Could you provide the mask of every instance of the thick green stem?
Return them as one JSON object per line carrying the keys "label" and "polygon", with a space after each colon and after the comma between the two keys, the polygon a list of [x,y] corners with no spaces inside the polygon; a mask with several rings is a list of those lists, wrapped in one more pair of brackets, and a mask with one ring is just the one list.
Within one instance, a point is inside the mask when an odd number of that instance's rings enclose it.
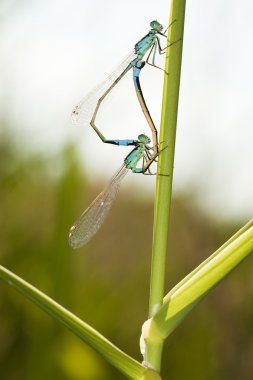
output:
{"label": "thick green stem", "polygon": [[[155,203],[153,241],[153,250],[150,292],[149,317],[152,317],[162,304],[164,293],[165,271],[168,237],[168,228],[170,212],[173,174],[175,143],[178,103],[180,80],[183,34],[184,26],[185,4],[185,0],[171,0],[171,8],[168,35],[168,44],[175,42],[172,46],[167,49],[166,62],[166,72],[164,78],[163,101],[162,108],[159,149],[161,153],[159,154],[156,198]],[[162,348],[163,342],[155,342],[156,349],[148,346],[144,360],[159,372],[160,367]]]}

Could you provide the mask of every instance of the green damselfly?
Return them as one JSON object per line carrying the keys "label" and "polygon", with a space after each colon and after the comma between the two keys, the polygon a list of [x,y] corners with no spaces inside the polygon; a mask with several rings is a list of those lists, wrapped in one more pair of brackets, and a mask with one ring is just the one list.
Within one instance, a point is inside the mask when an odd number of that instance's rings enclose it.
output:
{"label": "green damselfly", "polygon": [[[95,130],[103,142],[120,146],[134,146],[134,149],[125,157],[124,162],[120,169],[116,172],[107,186],[97,197],[76,221],[69,231],[69,243],[72,248],[79,248],[85,244],[94,236],[101,226],[105,219],[110,209],[119,189],[122,180],[129,171],[136,173],[151,174],[150,167],[152,163],[156,160],[158,153],[154,153],[154,148],[149,145],[151,141],[150,138],[143,134],[139,135],[137,140],[107,140],[95,126]],[[138,167],[139,161],[142,161],[142,166]]]}

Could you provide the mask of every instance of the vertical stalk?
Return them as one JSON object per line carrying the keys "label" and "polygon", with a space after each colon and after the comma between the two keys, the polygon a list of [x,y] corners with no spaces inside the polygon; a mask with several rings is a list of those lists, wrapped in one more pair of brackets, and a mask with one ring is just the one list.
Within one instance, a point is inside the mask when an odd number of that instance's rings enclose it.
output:
{"label": "vertical stalk", "polygon": [[[165,149],[159,154],[154,216],[153,245],[151,275],[149,311],[149,319],[153,316],[162,304],[164,293],[165,270],[168,238],[168,227],[170,214],[175,144],[180,80],[184,25],[185,5],[186,0],[171,0],[171,6],[168,35],[168,44],[175,42],[172,46],[167,49],[166,56],[166,64],[165,69],[162,107],[159,150]],[[157,341],[147,342],[145,360],[149,364],[156,370],[160,371],[160,366],[163,342],[158,339]]]}

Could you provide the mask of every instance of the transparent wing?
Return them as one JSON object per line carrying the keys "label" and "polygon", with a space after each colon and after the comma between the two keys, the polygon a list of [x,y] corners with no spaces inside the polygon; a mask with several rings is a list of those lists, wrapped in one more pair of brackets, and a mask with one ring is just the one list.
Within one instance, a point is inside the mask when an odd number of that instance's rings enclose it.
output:
{"label": "transparent wing", "polygon": [[85,96],[74,108],[71,114],[71,118],[74,124],[81,126],[87,126],[90,122],[98,101],[99,99],[113,83],[124,70],[133,59],[137,57],[134,51],[132,51],[116,69],[102,82],[94,89]]}
{"label": "transparent wing", "polygon": [[120,185],[122,180],[129,170],[123,164],[120,169],[115,173],[107,187],[99,194],[91,204],[83,213],[77,220],[70,230],[69,237],[69,243],[72,248],[78,248],[82,246],[88,242],[96,233],[98,231],[105,219],[117,194]]}

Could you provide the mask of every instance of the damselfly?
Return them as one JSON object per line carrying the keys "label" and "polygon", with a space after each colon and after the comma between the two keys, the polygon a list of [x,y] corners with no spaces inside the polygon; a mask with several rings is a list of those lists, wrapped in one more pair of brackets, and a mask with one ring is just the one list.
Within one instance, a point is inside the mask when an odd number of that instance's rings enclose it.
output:
{"label": "damselfly", "polygon": [[[159,37],[160,36],[167,38],[166,32],[168,28],[162,33],[163,27],[157,20],[150,22],[151,29],[143,38],[136,43],[134,49],[130,54],[114,72],[110,75],[98,86],[92,91],[78,104],[74,108],[72,112],[72,120],[79,125],[85,125],[90,124],[91,126],[95,125],[96,117],[100,106],[103,101],[110,92],[129,70],[133,68],[139,68],[138,66],[146,63],[152,66],[164,70],[155,64],[155,57],[158,49],[159,54],[164,54],[167,48],[173,45],[176,41],[171,43],[163,48],[162,49]],[[152,130],[153,138],[153,143],[154,147],[157,147],[157,139],[154,141],[155,134]],[[148,53],[147,57],[144,61],[143,59],[147,52]],[[153,52],[152,60],[150,63],[150,60]],[[176,21],[174,20],[170,25],[171,25]]]}
{"label": "damselfly", "polygon": [[[126,157],[123,164],[117,172],[116,172],[107,186],[97,197],[76,221],[70,230],[69,237],[69,243],[72,248],[79,248],[88,242],[99,229],[104,221],[116,196],[122,180],[129,171],[136,173],[151,174],[150,167],[152,163],[156,160],[158,153],[154,153],[154,149],[149,145],[152,140],[144,134],[139,135],[137,140],[107,140],[98,130],[97,132],[103,142],[121,146],[134,146],[134,148]],[[142,161],[142,166],[138,167],[139,161]]]}

